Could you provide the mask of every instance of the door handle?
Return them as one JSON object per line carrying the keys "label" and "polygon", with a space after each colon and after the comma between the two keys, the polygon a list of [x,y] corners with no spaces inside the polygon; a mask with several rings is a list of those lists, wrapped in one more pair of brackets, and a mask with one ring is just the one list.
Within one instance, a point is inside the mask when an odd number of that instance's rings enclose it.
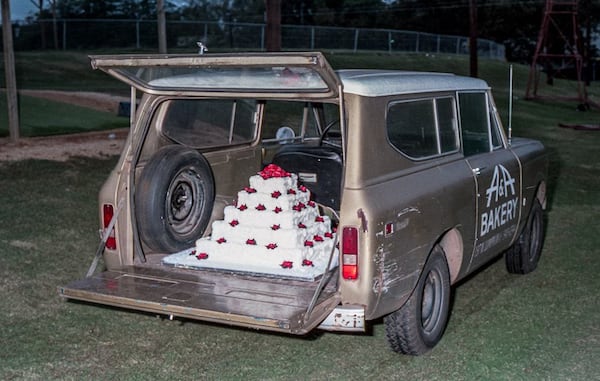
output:
{"label": "door handle", "polygon": [[481,172],[487,167],[476,167],[478,168],[473,168],[472,171],[474,175],[478,175],[477,176],[481,174]]}

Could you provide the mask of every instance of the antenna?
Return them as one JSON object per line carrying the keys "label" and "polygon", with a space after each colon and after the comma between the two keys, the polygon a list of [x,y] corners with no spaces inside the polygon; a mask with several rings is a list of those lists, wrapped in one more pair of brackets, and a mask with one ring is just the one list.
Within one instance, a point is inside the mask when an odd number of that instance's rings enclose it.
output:
{"label": "antenna", "polygon": [[513,66],[512,63],[509,67],[509,100],[508,121],[508,142],[509,146],[511,145],[512,135],[512,118],[513,96]]}

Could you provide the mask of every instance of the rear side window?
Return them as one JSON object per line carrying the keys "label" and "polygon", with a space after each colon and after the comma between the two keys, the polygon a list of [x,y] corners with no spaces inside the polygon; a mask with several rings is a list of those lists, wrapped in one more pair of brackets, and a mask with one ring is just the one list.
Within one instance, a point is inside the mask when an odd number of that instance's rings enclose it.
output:
{"label": "rear side window", "polygon": [[441,97],[401,102],[389,104],[387,118],[387,133],[390,144],[409,157],[416,159],[422,159],[458,151],[458,134],[456,112],[453,97]]}
{"label": "rear side window", "polygon": [[205,148],[240,144],[252,142],[256,134],[256,101],[248,100],[214,100],[192,99],[177,99],[164,102],[158,115],[163,115],[161,129],[165,136],[180,144],[196,148]]}

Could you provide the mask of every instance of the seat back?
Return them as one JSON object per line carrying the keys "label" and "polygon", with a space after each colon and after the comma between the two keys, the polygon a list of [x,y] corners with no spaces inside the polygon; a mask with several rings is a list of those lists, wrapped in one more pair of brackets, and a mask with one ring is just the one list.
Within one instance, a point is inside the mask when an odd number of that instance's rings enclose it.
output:
{"label": "seat back", "polygon": [[277,165],[289,172],[297,173],[299,177],[299,182],[307,187],[311,192],[314,201],[337,210],[340,208],[340,200],[342,168],[343,164],[340,150],[326,146],[309,146],[303,145],[291,144],[289,145],[284,145],[273,157],[272,163]]}

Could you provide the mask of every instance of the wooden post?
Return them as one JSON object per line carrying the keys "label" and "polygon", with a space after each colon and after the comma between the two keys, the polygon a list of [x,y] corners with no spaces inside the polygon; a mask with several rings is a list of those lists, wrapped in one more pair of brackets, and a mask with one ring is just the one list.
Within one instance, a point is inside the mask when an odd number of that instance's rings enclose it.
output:
{"label": "wooden post", "polygon": [[265,0],[266,2],[266,51],[281,51],[281,0]]}
{"label": "wooden post", "polygon": [[167,49],[166,26],[166,20],[164,4],[164,0],[157,0],[157,11],[158,33],[158,37],[159,53],[163,54],[167,54]]}
{"label": "wooden post", "polygon": [[470,77],[478,77],[478,62],[477,39],[477,0],[469,0],[470,20],[470,34],[469,43],[470,65]]}
{"label": "wooden post", "polygon": [[4,54],[6,85],[8,112],[9,134],[10,141],[15,142],[19,139],[19,112],[17,91],[14,56],[12,30],[12,26],[10,14],[9,0],[1,0],[2,12],[3,47]]}

